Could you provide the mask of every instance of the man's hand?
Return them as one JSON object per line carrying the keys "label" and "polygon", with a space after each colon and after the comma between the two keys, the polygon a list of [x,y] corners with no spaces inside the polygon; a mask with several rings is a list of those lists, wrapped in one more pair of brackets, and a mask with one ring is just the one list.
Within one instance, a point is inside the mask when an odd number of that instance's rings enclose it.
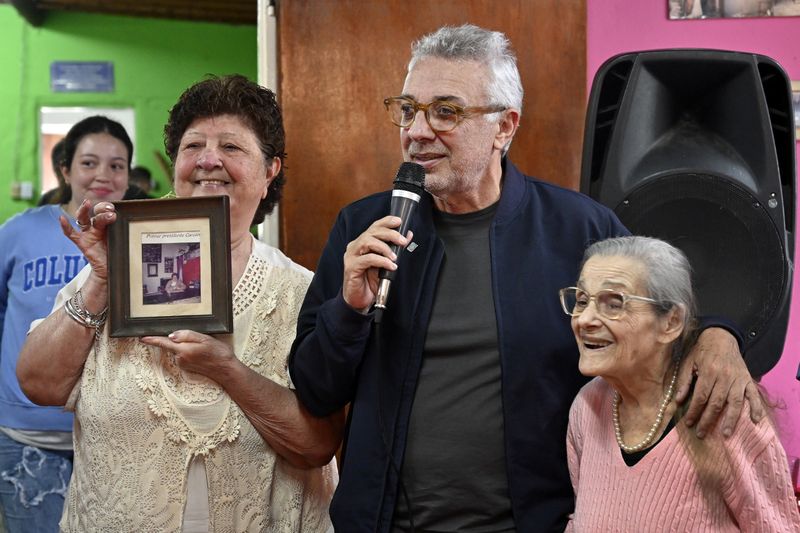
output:
{"label": "man's hand", "polygon": [[390,244],[404,246],[410,241],[411,231],[405,238],[395,229],[401,225],[401,219],[394,216],[387,216],[375,222],[363,233],[353,241],[348,244],[344,257],[344,263],[343,298],[348,305],[362,313],[366,313],[374,302],[377,291],[379,269],[393,270],[397,268],[395,262],[397,258],[390,248]]}
{"label": "man's hand", "polygon": [[693,376],[698,376],[689,407],[684,418],[686,425],[691,427],[697,422],[696,434],[698,438],[703,438],[721,418],[723,435],[727,437],[732,434],[741,412],[745,398],[749,402],[751,419],[756,424],[764,415],[764,408],[756,385],[747,369],[734,337],[724,329],[713,327],[703,331],[682,366],[678,382],[677,403],[684,403],[690,393]]}

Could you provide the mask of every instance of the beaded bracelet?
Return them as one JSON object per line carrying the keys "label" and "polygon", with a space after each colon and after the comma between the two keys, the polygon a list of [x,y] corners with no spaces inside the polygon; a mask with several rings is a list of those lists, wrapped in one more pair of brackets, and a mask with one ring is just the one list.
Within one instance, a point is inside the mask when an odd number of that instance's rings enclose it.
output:
{"label": "beaded bracelet", "polygon": [[68,316],[84,327],[95,329],[95,338],[99,339],[101,330],[106,320],[108,308],[107,305],[99,314],[92,314],[86,309],[80,289],[74,296],[65,302],[64,308]]}

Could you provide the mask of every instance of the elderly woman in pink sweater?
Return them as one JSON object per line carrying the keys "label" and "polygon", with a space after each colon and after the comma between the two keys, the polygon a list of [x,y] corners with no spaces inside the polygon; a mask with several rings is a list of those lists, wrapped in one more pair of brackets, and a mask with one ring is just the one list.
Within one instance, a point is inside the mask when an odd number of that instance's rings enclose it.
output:
{"label": "elderly woman in pink sweater", "polygon": [[[568,461],[577,504],[566,531],[677,531],[710,532],[747,531],[800,532],[800,515],[792,492],[787,457],[767,416],[757,424],[741,419],[731,437],[725,439],[717,429],[700,441],[680,420],[682,414],[674,399],[675,384],[683,353],[693,334],[694,306],[689,263],[679,250],[664,242],[646,237],[624,237],[598,242],[588,248],[577,286],[560,290],[561,303],[570,320],[580,351],[579,370],[585,375],[598,377],[583,387],[572,405],[567,439]],[[749,420],[747,404],[740,417]]]}

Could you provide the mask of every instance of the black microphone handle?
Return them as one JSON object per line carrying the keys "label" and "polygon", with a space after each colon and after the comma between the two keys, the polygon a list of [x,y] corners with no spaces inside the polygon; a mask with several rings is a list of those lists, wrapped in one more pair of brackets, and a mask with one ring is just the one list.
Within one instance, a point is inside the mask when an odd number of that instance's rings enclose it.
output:
{"label": "black microphone handle", "polygon": [[[406,236],[413,214],[418,204],[418,200],[403,196],[392,196],[390,214],[401,218],[401,224],[397,230],[401,235]],[[380,269],[379,278],[384,279],[393,280],[396,274],[396,270],[390,270]],[[398,257],[403,248],[396,244],[390,244],[391,251]]]}
{"label": "black microphone handle", "polygon": [[[400,217],[401,223],[397,231],[404,236],[408,233],[411,218],[424,190],[425,170],[423,166],[410,162],[405,162],[400,165],[394,183],[391,200],[390,215]],[[374,305],[375,313],[375,322],[379,324],[386,305],[391,284],[396,275],[396,270],[379,269],[379,281]],[[395,244],[389,244],[390,248],[398,259],[402,251],[401,247]]]}

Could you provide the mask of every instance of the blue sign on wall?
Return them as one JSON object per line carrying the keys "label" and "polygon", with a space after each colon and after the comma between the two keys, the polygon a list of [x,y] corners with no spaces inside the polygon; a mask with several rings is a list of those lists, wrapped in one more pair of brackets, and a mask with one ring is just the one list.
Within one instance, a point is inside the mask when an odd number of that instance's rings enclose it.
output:
{"label": "blue sign on wall", "polygon": [[56,61],[51,63],[50,73],[51,81],[51,91],[56,92],[114,92],[114,67],[112,62],[66,62]]}

